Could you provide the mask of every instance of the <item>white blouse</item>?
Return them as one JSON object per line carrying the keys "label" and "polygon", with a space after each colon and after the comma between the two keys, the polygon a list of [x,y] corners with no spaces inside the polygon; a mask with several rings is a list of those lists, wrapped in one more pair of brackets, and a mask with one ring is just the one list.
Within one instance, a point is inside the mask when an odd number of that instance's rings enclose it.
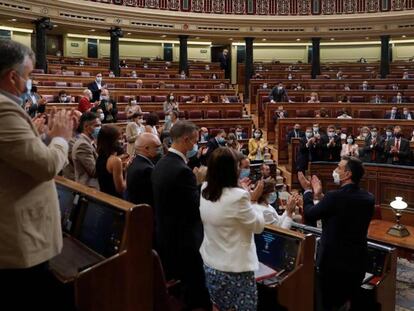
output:
{"label": "white blouse", "polygon": [[278,215],[278,214],[274,208],[270,205],[265,206],[265,205],[258,204],[254,204],[253,207],[259,212],[263,213],[265,224],[270,224],[278,226],[284,229],[290,229],[291,226],[293,221],[291,217],[288,216],[286,210],[282,215]]}

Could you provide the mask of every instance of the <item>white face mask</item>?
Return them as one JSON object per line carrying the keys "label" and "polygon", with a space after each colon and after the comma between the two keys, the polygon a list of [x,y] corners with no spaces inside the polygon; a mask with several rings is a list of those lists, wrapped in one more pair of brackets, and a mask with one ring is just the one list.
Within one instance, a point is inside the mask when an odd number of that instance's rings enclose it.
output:
{"label": "white face mask", "polygon": [[353,143],[353,139],[347,139],[347,142],[348,144],[352,144]]}
{"label": "white face mask", "polygon": [[377,136],[377,132],[371,132],[371,135],[372,137],[376,137]]}
{"label": "white face mask", "polygon": [[66,102],[67,100],[67,96],[62,96],[60,97],[61,101],[62,102]]}
{"label": "white face mask", "polygon": [[137,103],[137,101],[136,100],[132,100],[131,103],[131,105],[136,105]]}
{"label": "white face mask", "polygon": [[332,174],[334,181],[335,184],[338,185],[340,184],[340,177],[338,173],[337,173],[335,169]]}
{"label": "white face mask", "polygon": [[104,115],[102,112],[99,116],[101,121],[105,120],[104,119]]}
{"label": "white face mask", "polygon": [[170,96],[169,98],[171,102],[172,101],[174,100],[174,96]]}
{"label": "white face mask", "polygon": [[313,130],[314,132],[318,132],[319,131],[319,127],[313,127]]}
{"label": "white face mask", "polygon": [[306,134],[305,134],[307,138],[311,138],[313,134],[311,133],[313,132],[306,132]]}
{"label": "white face mask", "polygon": [[261,136],[261,134],[259,133],[254,133],[254,137],[256,138],[260,138]]}
{"label": "white face mask", "polygon": [[342,133],[344,134],[341,134],[340,138],[341,136],[341,139],[344,139],[342,140],[346,139],[346,134]]}

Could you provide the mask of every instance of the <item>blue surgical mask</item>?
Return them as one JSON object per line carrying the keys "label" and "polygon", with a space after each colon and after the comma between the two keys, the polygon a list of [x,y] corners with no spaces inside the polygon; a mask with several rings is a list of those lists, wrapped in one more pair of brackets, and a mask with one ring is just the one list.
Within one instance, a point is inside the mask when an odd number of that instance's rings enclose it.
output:
{"label": "blue surgical mask", "polygon": [[30,93],[30,92],[32,88],[32,81],[33,80],[30,79],[26,80],[26,92]]}
{"label": "blue surgical mask", "polygon": [[276,200],[277,199],[277,195],[276,192],[273,192],[269,194],[268,197],[268,202],[269,204],[273,204]]}
{"label": "blue surgical mask", "polygon": [[198,145],[196,144],[194,144],[193,149],[189,151],[187,151],[186,155],[187,159],[189,159],[193,157],[197,154],[198,150]]}
{"label": "blue surgical mask", "polygon": [[101,129],[101,127],[95,127],[93,132],[92,133],[92,137],[96,140],[98,137],[99,133]]}
{"label": "blue surgical mask", "polygon": [[224,144],[225,143],[225,139],[222,137],[218,137],[217,140],[219,144]]}
{"label": "blue surgical mask", "polygon": [[245,169],[241,169],[240,172],[239,178],[242,179],[246,177],[249,177],[250,173],[250,168],[243,168]]}

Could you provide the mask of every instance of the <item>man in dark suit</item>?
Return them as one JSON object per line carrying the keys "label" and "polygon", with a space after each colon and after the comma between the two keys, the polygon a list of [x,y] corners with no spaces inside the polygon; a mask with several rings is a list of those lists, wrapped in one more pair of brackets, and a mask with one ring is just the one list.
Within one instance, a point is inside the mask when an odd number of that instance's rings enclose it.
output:
{"label": "man in dark suit", "polygon": [[392,164],[403,165],[407,165],[409,161],[410,153],[410,144],[408,140],[402,137],[402,131],[400,126],[394,126],[394,137],[390,139],[386,142],[385,153],[387,159],[387,163]]}
{"label": "man in dark suit", "polygon": [[162,152],[162,145],[160,139],[155,135],[151,133],[142,133],[137,139],[135,143],[136,155],[132,162],[127,169],[127,200],[135,204],[147,203],[153,208],[153,193],[151,181],[151,176],[154,166],[154,161]]}
{"label": "man in dark suit", "polygon": [[301,132],[301,127],[299,123],[295,124],[293,130],[289,131],[287,135],[287,141],[289,145],[290,143],[292,138],[300,138],[305,137],[305,134],[302,130]]}
{"label": "man in dark suit", "polygon": [[317,155],[314,153],[318,150],[316,150],[316,140],[317,139],[313,138],[313,134],[312,127],[307,127],[306,129],[305,136],[300,139],[299,152],[297,153],[296,166],[297,171],[301,172],[305,172],[306,171],[308,167],[308,163],[313,160],[313,153],[317,159]]}
{"label": "man in dark suit", "polygon": [[277,86],[273,87],[269,95],[269,98],[271,103],[280,102],[293,102],[289,99],[288,94],[282,82],[279,82]]}
{"label": "man in dark suit", "polygon": [[370,135],[368,135],[365,139],[364,143],[363,152],[361,156],[360,157],[363,162],[378,163],[380,163],[384,161],[384,154],[383,156],[384,148],[384,138],[379,135],[376,126],[371,129]]}
{"label": "man in dark suit", "polygon": [[100,100],[101,90],[102,89],[104,85],[102,79],[102,73],[98,73],[96,76],[96,79],[88,85],[88,89],[91,90],[92,94],[92,97],[91,102],[95,102]]}
{"label": "man in dark suit", "polygon": [[278,119],[283,119],[288,117],[288,114],[286,110],[285,111],[283,106],[279,106],[277,110],[274,111],[273,117],[273,121],[276,123]]}
{"label": "man in dark suit", "polygon": [[407,100],[403,97],[401,92],[397,92],[397,95],[392,98],[392,103],[397,104],[405,103],[406,101]]}
{"label": "man in dark suit", "polygon": [[220,129],[216,134],[216,136],[212,138],[207,142],[206,147],[206,154],[201,156],[200,160],[202,164],[206,165],[208,159],[212,152],[218,148],[221,147],[225,146],[225,142],[226,132],[222,129]]}
{"label": "man in dark suit", "polygon": [[117,105],[116,101],[112,98],[110,97],[109,90],[105,88],[104,87],[101,91],[100,99],[99,101],[99,105],[94,108],[93,110],[102,109],[102,110],[104,114],[104,119],[102,123],[113,123],[117,122],[117,118],[118,112]]}
{"label": "man in dark suit", "polygon": [[230,78],[230,61],[227,48],[226,50],[225,48],[220,55],[219,57],[220,67],[225,73],[225,77],[226,79]]}
{"label": "man in dark suit", "polygon": [[322,136],[321,141],[322,146],[323,150],[323,160],[326,161],[338,162],[340,159],[340,154],[342,147],[341,140],[340,136],[336,135],[336,130],[335,126],[331,125],[329,125],[327,131],[327,135]]}
{"label": "man in dark suit", "polygon": [[405,107],[403,109],[403,114],[401,115],[401,119],[410,120],[414,120],[414,114],[411,112],[410,112],[409,108]]}
{"label": "man in dark suit", "polygon": [[390,119],[392,120],[397,119],[401,119],[401,116],[399,112],[398,113],[398,108],[394,106],[395,107],[392,107],[391,111],[386,113],[384,117],[384,119]]}
{"label": "man in dark suit", "polygon": [[200,194],[197,186],[196,177],[187,164],[187,154],[193,150],[198,140],[198,127],[189,121],[178,121],[172,128],[170,133],[173,143],[167,154],[159,160],[154,169],[151,177],[154,196],[155,226],[156,243],[167,279],[173,279],[180,280],[183,293],[184,300],[189,310],[201,307],[208,311],[211,306],[208,291],[205,285],[205,279],[202,260],[199,250],[203,237],[203,229],[199,211]]}
{"label": "man in dark suit", "polygon": [[[321,182],[316,176],[312,176],[311,182],[302,173],[298,173],[299,182],[305,191],[303,201],[305,222],[315,224],[317,220],[322,220],[322,234],[317,255],[317,286],[316,291],[321,300],[322,310],[337,310],[346,303],[353,300],[361,285],[366,271],[367,255],[367,231],[374,212],[375,200],[371,193],[359,188],[359,183],[364,174],[364,169],[361,161],[353,157],[344,157],[339,163],[333,174],[335,184],[340,185],[340,188],[323,195]],[[315,205],[314,200],[319,201]]]}

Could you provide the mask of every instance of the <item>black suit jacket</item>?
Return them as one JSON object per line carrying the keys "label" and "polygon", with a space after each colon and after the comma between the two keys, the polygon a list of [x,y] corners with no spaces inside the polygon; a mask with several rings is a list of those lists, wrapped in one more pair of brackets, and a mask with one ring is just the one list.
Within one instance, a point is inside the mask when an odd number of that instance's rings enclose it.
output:
{"label": "black suit jacket", "polygon": [[[291,139],[296,137],[295,134],[295,130],[290,130],[292,131],[288,132],[287,137],[287,141],[289,145],[291,141]],[[305,137],[305,133],[303,131],[299,130],[298,129],[298,134],[297,132],[298,138],[300,138]]]}
{"label": "black suit jacket", "polygon": [[[95,102],[100,100],[100,97],[101,91],[96,83],[96,81],[92,81],[88,86],[88,89],[91,90],[92,94],[92,97],[91,102]],[[104,84],[102,81],[101,86],[105,85]]]}
{"label": "black suit jacket", "polygon": [[288,101],[289,99],[286,89],[284,88],[281,90],[279,90],[277,86],[273,88],[272,87],[271,93],[270,91],[269,98],[270,100],[274,100],[276,102]]}
{"label": "black suit jacket", "polygon": [[[109,100],[101,100],[100,103],[96,109],[100,108],[101,109],[103,110],[104,116],[105,117],[103,123],[113,123],[117,122],[117,116],[118,112],[117,105],[116,101],[110,98]],[[112,104],[112,110],[108,110],[109,103],[110,104]]]}
{"label": "black suit jacket", "polygon": [[[391,113],[389,112],[385,114],[384,119],[391,119]],[[401,119],[401,116],[399,112],[398,111],[395,115],[395,119]]]}
{"label": "black suit jacket", "polygon": [[413,112],[409,112],[407,115],[401,114],[401,119],[408,119],[409,114],[411,116],[411,120],[414,120],[414,116]]}
{"label": "black suit jacket", "polygon": [[406,165],[408,164],[410,157],[410,142],[406,139],[401,137],[400,144],[399,153],[396,155],[398,159],[394,159],[394,154],[390,153],[391,147],[395,145],[395,137],[393,137],[386,142],[385,151],[385,155],[387,159],[387,163],[391,164]]}
{"label": "black suit jacket", "polygon": [[151,181],[151,176],[154,166],[153,162],[150,159],[137,155],[132,162],[128,168],[126,177],[127,185],[127,200],[135,204],[140,204],[144,203],[148,204],[152,207],[154,206],[153,201],[153,193]]}
{"label": "black suit jacket", "polygon": [[329,161],[336,162],[340,161],[340,154],[342,149],[342,145],[340,137],[338,135],[334,136],[334,145],[328,147],[327,145],[329,142],[329,136],[325,135],[321,137],[321,141],[323,150],[323,160],[325,161]]}
{"label": "black suit jacket", "polygon": [[217,142],[217,141],[215,137],[213,137],[207,142],[206,147],[208,149],[205,155],[203,156],[201,156],[200,160],[201,164],[206,165],[207,165],[208,158],[209,158],[213,151],[222,146]]}
{"label": "black suit jacket", "polygon": [[226,71],[227,69],[228,71],[229,65],[229,55],[226,56],[222,53],[221,53],[219,58],[220,66],[221,69]]}
{"label": "black suit jacket", "polygon": [[384,138],[380,136],[378,136],[377,135],[375,144],[374,145],[373,140],[371,136],[367,136],[364,143],[363,152],[361,156],[360,157],[362,161],[367,162],[373,162],[375,163],[380,162],[384,162],[384,144],[385,146]]}
{"label": "black suit jacket", "polygon": [[203,236],[203,229],[199,211],[199,206],[200,194],[196,182],[196,178],[192,171],[183,160],[180,156],[169,151],[164,157],[159,160],[152,172],[152,185],[154,197],[155,227],[156,244],[168,279],[188,279],[188,275],[198,268],[203,268],[196,265],[202,265],[201,256],[199,252]]}
{"label": "black suit jacket", "polygon": [[[349,184],[341,187],[337,190],[328,192],[318,204],[314,205],[312,192],[306,192],[304,195],[304,215],[307,223],[315,224],[317,220],[322,220],[322,234],[319,248],[317,256],[317,265],[322,272],[333,272],[342,273],[346,276],[364,273],[366,268],[367,248],[367,233],[370,222],[374,212],[375,200],[373,195],[354,184]],[[338,274],[339,279],[343,274]]]}

